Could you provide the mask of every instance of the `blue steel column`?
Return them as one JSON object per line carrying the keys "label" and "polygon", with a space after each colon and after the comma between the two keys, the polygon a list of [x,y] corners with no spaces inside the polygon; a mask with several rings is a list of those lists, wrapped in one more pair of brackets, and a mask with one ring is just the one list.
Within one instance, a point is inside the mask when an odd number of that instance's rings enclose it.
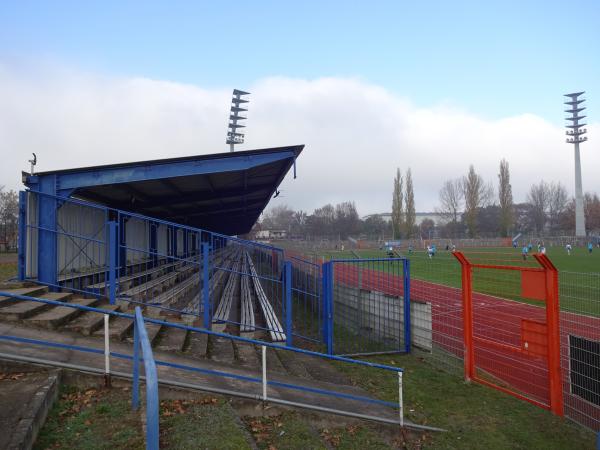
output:
{"label": "blue steel column", "polygon": [[120,275],[126,275],[127,261],[127,253],[126,230],[126,225],[128,218],[119,212],[119,237],[117,249],[118,251],[118,267]]}
{"label": "blue steel column", "polygon": [[174,226],[170,226],[171,232],[171,248],[172,254],[170,255],[174,258],[177,257],[177,230]]}
{"label": "blue steel column", "polygon": [[203,306],[204,310],[203,313],[204,329],[210,329],[210,324],[211,320],[210,313],[209,285],[209,250],[210,248],[208,243],[202,243],[203,271]]}
{"label": "blue steel column", "polygon": [[38,280],[49,285],[57,285],[57,235],[56,231],[57,223],[57,215],[58,203],[56,197],[56,175],[48,175],[40,178],[39,187],[42,193],[38,197],[38,222],[39,226],[38,235]]}
{"label": "blue steel column", "polygon": [[411,317],[410,286],[410,260],[404,258],[403,263],[403,275],[404,313],[404,334],[405,352],[410,354],[411,350],[411,333],[412,329],[411,324]]}
{"label": "blue steel column", "polygon": [[291,347],[293,344],[293,333],[292,310],[292,265],[290,261],[284,261],[284,278],[285,300],[285,312],[286,334],[286,345]]}
{"label": "blue steel column", "polygon": [[189,244],[188,242],[189,234],[187,229],[183,229],[183,257],[186,258],[189,256]]}
{"label": "blue steel column", "polygon": [[26,259],[27,251],[26,247],[27,237],[27,193],[24,191],[19,191],[19,217],[18,228],[19,232],[18,239],[18,279],[22,282],[26,276]]}
{"label": "blue steel column", "polygon": [[331,355],[333,354],[333,284],[332,280],[333,274],[333,270],[332,262],[328,262],[323,264],[322,268],[323,274],[322,287],[323,285],[323,340],[327,347],[327,353]]}
{"label": "blue steel column", "polygon": [[109,272],[108,276],[109,286],[109,300],[111,305],[114,305],[116,300],[117,257],[118,247],[118,224],[114,221],[109,221],[108,224],[109,231],[108,235],[109,237],[108,241],[109,257]]}
{"label": "blue steel column", "polygon": [[155,266],[158,258],[157,253],[157,234],[159,223],[150,221],[149,226],[150,234],[149,238],[150,244],[150,250],[152,261],[152,265]]}

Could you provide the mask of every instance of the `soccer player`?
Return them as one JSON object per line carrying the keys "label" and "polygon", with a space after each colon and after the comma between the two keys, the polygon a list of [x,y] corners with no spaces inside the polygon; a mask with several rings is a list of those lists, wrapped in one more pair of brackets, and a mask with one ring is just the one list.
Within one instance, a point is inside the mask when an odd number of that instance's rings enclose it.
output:
{"label": "soccer player", "polygon": [[570,256],[572,248],[571,244],[569,242],[566,246],[566,250],[568,255]]}
{"label": "soccer player", "polygon": [[522,251],[522,255],[524,262],[527,258],[528,250],[528,246],[523,246]]}
{"label": "soccer player", "polygon": [[589,242],[587,246],[589,254],[592,254],[593,248],[593,246],[591,242]]}

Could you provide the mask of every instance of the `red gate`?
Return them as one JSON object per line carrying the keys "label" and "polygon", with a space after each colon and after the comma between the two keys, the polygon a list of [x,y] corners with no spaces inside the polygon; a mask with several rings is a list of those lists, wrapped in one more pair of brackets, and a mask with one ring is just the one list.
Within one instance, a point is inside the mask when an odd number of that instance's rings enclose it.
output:
{"label": "red gate", "polygon": [[545,255],[533,254],[537,266],[480,263],[466,257],[462,252],[454,252],[462,267],[462,285],[465,357],[464,362],[465,379],[478,382],[550,410],[557,415],[563,416],[563,402],[561,380],[558,290],[558,271]]}

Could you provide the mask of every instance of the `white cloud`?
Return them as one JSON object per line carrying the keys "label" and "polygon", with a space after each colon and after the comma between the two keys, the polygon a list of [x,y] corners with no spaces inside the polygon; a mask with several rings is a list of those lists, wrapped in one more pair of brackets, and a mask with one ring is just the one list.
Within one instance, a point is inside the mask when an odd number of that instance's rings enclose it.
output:
{"label": "white cloud", "polygon": [[[298,179],[286,178],[282,187],[284,197],[270,203],[285,202],[299,209],[311,210],[328,202],[355,200],[361,214],[390,210],[392,183],[396,167],[413,169],[417,210],[432,210],[437,204],[437,191],[444,180],[463,175],[471,162],[484,177],[495,184],[499,159],[509,160],[515,201],[523,201],[529,186],[540,179],[561,181],[571,192],[573,183],[573,149],[564,142],[564,129],[531,114],[497,120],[485,120],[467,112],[443,105],[427,109],[419,108],[381,88],[357,79],[322,78],[311,81],[286,78],[271,78],[258,81],[252,86],[237,86],[252,91],[245,148],[255,148],[306,143],[306,149],[298,161]],[[108,77],[48,66],[22,68],[0,64],[0,146],[2,157],[0,184],[15,189],[20,188],[20,170],[27,169],[30,152],[38,153],[38,171],[91,165],[228,151],[224,142],[231,89],[208,90],[195,86],[143,78]],[[600,182],[593,169],[600,164],[600,153],[592,151],[600,124],[588,127],[593,140],[582,147],[584,190],[600,191]]]}

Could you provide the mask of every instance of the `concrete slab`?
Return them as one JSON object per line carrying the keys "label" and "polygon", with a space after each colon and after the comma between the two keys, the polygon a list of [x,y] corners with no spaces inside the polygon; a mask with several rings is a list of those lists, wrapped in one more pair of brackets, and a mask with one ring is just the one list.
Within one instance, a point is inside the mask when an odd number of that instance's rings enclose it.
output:
{"label": "concrete slab", "polygon": [[[95,331],[102,327],[104,322],[104,315],[96,312],[84,312],[65,326],[65,329],[72,331],[79,332],[85,335],[90,335]],[[105,304],[98,307],[111,312],[117,311],[121,308],[117,305],[109,305]]]}
{"label": "concrete slab", "polygon": [[157,351],[171,351],[180,352],[183,350],[188,332],[185,330],[177,328],[171,328],[165,327],[162,332],[160,339],[156,348]]}
{"label": "concrete slab", "polygon": [[[22,320],[52,308],[54,306],[43,303],[22,300],[17,303],[2,308],[0,312],[0,320],[11,321],[15,321]],[[74,295],[72,293],[43,293],[43,299],[66,302]]]}
{"label": "concrete slab", "polygon": [[[7,289],[2,291],[16,295],[22,295],[26,296],[37,297],[47,292],[47,287],[38,285],[38,286],[13,289]],[[10,297],[4,296],[0,296],[0,309],[10,305],[20,302],[20,300]]]}
{"label": "concrete slab", "polygon": [[[54,329],[77,317],[81,312],[81,310],[68,307],[59,306],[24,320],[29,324],[39,327],[50,329]],[[86,306],[94,306],[100,301],[96,299],[75,299],[69,303],[71,303]]]}
{"label": "concrete slab", "polygon": [[59,372],[55,371],[50,372],[42,371],[21,374],[13,373],[5,377],[0,376],[0,426],[2,430],[0,434],[0,449],[31,449],[38,433],[45,421],[47,414],[58,394]]}

